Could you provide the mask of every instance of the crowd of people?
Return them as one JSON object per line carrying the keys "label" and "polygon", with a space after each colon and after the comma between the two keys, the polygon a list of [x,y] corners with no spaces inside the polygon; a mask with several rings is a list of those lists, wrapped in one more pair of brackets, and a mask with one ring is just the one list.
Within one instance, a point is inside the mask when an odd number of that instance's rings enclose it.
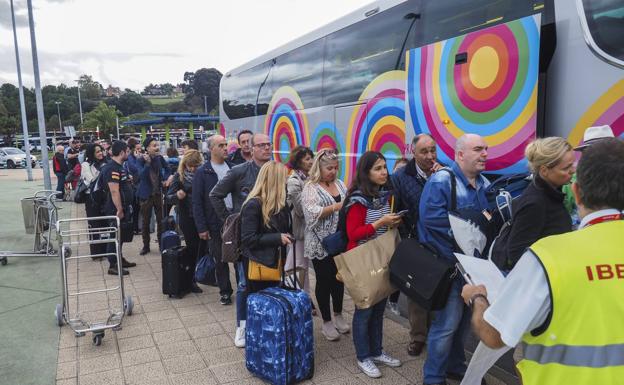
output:
{"label": "crowd of people", "polygon": [[[99,179],[101,188],[90,188],[88,193],[104,195],[100,206],[96,199],[86,200],[87,216],[115,215],[128,226],[121,226],[131,236],[141,234],[143,245],[140,255],[150,253],[150,223],[155,217],[156,237],[160,239],[162,220],[173,208],[188,251],[195,261],[208,252],[217,261],[216,276],[222,306],[231,305],[233,292],[229,264],[221,261],[222,227],[230,214],[241,213],[240,258],[233,266],[236,279],[236,329],[234,345],[244,348],[248,295],[281,282],[249,280],[251,263],[271,265],[275,262],[298,281],[302,289],[317,301],[312,313],[322,318],[322,336],[333,342],[351,332],[359,368],[370,377],[381,377],[378,365],[401,366],[401,362],[383,350],[383,321],[388,298],[365,309],[356,308],[350,325],[342,314],[345,288],[332,255],[325,248],[322,240],[343,228],[346,235],[346,250],[352,250],[396,227],[403,238],[413,238],[433,249],[440,258],[454,264],[457,247],[449,221],[449,211],[485,213],[491,209],[485,193],[490,182],[484,175],[488,160],[488,144],[479,134],[465,134],[456,141],[454,161],[445,166],[437,158],[435,138],[425,133],[412,138],[410,159],[399,159],[391,175],[384,154],[370,150],[360,155],[350,185],[339,179],[341,158],[333,149],[313,150],[303,146],[293,147],[286,165],[272,160],[273,144],[266,134],[243,131],[238,134],[239,149],[229,155],[226,138],[217,134],[207,140],[208,153],[202,154],[196,141],[186,140],[178,150],[168,149],[166,158],[160,154],[161,145],[157,139],[89,143],[81,154],[80,141],[74,140],[68,150],[59,147],[53,161],[61,192],[68,170],[78,171],[87,185]],[[461,380],[467,368],[463,344],[472,319],[477,335],[491,347],[516,346],[519,341],[548,343],[543,331],[556,326],[558,331],[574,319],[553,309],[553,305],[571,297],[553,289],[570,289],[556,270],[570,268],[551,254],[550,243],[539,241],[560,234],[574,234],[574,217],[585,218],[602,209],[619,218],[624,207],[624,144],[600,127],[591,127],[584,145],[574,149],[565,139],[554,137],[536,139],[524,151],[533,179],[513,207],[513,219],[493,251],[504,253],[506,285],[498,300],[489,307],[486,288],[467,284],[461,274],[455,274],[445,307],[431,312],[407,298],[410,342],[406,347],[408,354],[418,356],[426,349],[424,384],[445,384],[447,379]],[[122,266],[118,266],[116,257],[108,254],[109,274],[125,274],[136,264],[122,257]],[[522,370],[525,380],[548,370],[538,356],[538,364],[526,364]],[[108,252],[95,244],[90,251],[95,258]],[[398,291],[389,298],[391,310],[397,311]],[[580,237],[575,263],[582,263]],[[313,290],[308,272],[312,267],[316,280]],[[583,341],[571,335],[565,343]],[[193,281],[192,292],[203,291]],[[612,273],[622,279],[622,268]],[[574,320],[577,329],[590,333]],[[578,228],[588,226],[584,218]],[[524,350],[526,356],[539,353]],[[575,163],[582,154],[578,171]],[[597,319],[586,311],[588,319]],[[566,240],[576,242],[573,235]]]}

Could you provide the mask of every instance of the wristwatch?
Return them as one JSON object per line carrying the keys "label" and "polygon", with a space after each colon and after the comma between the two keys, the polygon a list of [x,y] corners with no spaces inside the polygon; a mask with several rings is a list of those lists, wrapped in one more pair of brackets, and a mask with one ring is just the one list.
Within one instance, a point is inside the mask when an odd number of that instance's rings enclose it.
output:
{"label": "wristwatch", "polygon": [[478,293],[476,294],[475,294],[469,299],[469,303],[468,304],[470,308],[472,308],[474,304],[474,301],[478,298],[483,298],[489,306],[489,302],[487,298],[484,294]]}

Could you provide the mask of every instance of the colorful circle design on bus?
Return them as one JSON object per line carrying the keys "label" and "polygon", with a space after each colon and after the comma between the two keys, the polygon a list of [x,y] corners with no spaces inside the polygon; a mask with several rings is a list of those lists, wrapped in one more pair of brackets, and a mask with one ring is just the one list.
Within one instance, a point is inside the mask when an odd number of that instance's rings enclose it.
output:
{"label": "colorful circle design on bus", "polygon": [[328,121],[322,121],[314,130],[314,131],[310,147],[315,153],[322,149],[334,149],[341,157],[340,162],[339,178],[344,180],[346,166],[346,162],[344,156],[345,146],[344,141],[333,123]]}
{"label": "colorful circle design on bus", "polygon": [[609,125],[612,129],[615,136],[620,137],[624,139],[624,78],[616,83],[595,102],[583,115],[578,121],[576,125],[568,137],[568,141],[574,146],[582,144],[584,132],[588,127],[594,126]]}
{"label": "colorful circle design on bus", "polygon": [[389,71],[379,76],[370,83],[360,96],[359,101],[367,101],[355,108],[351,117],[347,133],[347,167],[345,175],[345,181],[349,181],[356,168],[357,158],[356,154],[360,154],[368,150],[380,151],[386,157],[388,164],[388,169],[392,170],[395,161],[403,156],[405,148],[405,91],[406,73],[402,71]]}
{"label": "colorful circle design on bus", "polygon": [[218,131],[219,135],[223,136],[223,137],[227,138],[226,133],[225,125],[223,123],[219,123],[219,126]]}
{"label": "colorful circle design on bus", "polygon": [[525,168],[524,149],[536,134],[537,90],[539,63],[539,33],[540,17],[536,15],[492,27],[409,51],[407,60],[409,115],[416,134],[425,132],[433,135],[441,150],[439,154],[440,159],[447,162],[453,159],[455,140],[466,132],[482,135],[490,146],[487,170],[505,172],[521,171]]}
{"label": "colorful circle design on bus", "polygon": [[310,142],[308,134],[306,117],[303,111],[304,107],[300,98],[296,91],[291,87],[285,86],[276,91],[269,105],[265,123],[265,133],[270,137],[274,147],[275,160],[285,162],[291,149],[298,145],[303,145],[307,146]]}

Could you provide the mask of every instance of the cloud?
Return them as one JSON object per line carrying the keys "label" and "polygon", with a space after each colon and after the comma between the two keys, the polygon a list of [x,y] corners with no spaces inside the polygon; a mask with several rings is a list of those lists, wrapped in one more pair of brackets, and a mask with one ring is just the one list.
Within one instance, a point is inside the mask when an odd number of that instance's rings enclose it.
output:
{"label": "cloud", "polygon": [[[12,29],[11,10],[10,4],[9,0],[0,0],[0,27],[8,29]],[[18,28],[21,27],[28,27],[28,18],[26,12],[21,12],[20,7],[18,2],[14,2],[16,24]],[[25,10],[25,3],[24,8]]]}

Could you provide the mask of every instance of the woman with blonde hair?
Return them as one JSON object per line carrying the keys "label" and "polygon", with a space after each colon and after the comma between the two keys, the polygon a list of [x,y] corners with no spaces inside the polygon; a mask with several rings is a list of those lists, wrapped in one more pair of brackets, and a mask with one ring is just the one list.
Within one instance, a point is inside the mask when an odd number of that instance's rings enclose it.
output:
{"label": "woman with blonde hair", "polygon": [[[248,277],[249,259],[271,268],[282,266],[286,255],[286,247],[292,243],[290,211],[286,203],[286,185],[288,170],[283,164],[273,161],[269,161],[263,165],[259,172],[256,182],[241,209],[241,257],[245,271],[245,276]],[[280,281],[254,281],[248,279],[246,291],[247,295],[269,287],[278,285]]]}
{"label": "woman with blonde hair", "polygon": [[[184,157],[180,160],[177,171],[167,192],[166,198],[171,205],[177,205],[179,226],[184,236],[186,246],[195,263],[203,253],[205,246],[200,240],[193,218],[192,199],[192,184],[195,173],[197,169],[203,162],[203,158],[200,152],[196,150],[191,150],[186,152]],[[204,291],[195,282],[192,282],[191,291],[195,293],[200,293]]]}
{"label": "woman with blonde hair", "polygon": [[572,231],[572,220],[564,205],[565,196],[561,188],[570,182],[575,171],[575,158],[572,146],[562,137],[548,137],[535,140],[526,147],[525,155],[534,178],[530,185],[526,188],[521,197],[516,200],[513,205],[513,219],[507,236],[501,235],[495,244],[492,253],[497,259],[507,261],[504,270],[511,270],[528,247],[540,239],[549,236]]}
{"label": "woman with blonde hair", "polygon": [[[317,153],[302,193],[302,205],[305,221],[305,257],[312,260],[316,276],[315,294],[320,312],[323,319],[322,333],[329,340],[334,341],[340,339],[340,334],[344,334],[350,331],[349,325],[342,316],[342,309],[344,293],[344,285],[336,279],[337,270],[333,257],[328,255],[322,244],[322,239],[336,232],[339,218],[339,212],[343,204],[347,190],[343,182],[338,178],[339,162],[337,155],[331,150],[324,149]],[[333,322],[330,307],[330,301],[333,306]]]}

